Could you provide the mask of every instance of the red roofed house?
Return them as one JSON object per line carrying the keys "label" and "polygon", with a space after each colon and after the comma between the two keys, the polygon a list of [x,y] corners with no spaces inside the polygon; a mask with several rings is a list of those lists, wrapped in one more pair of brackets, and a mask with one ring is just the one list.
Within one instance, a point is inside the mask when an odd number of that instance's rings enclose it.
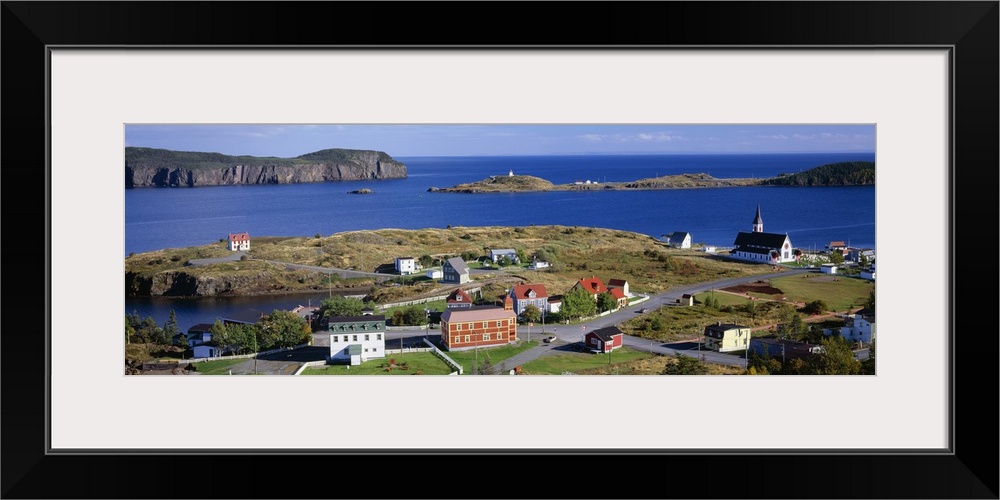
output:
{"label": "red roofed house", "polygon": [[524,309],[530,304],[535,306],[543,313],[548,310],[548,297],[546,289],[543,284],[527,284],[525,285],[518,285],[511,288],[509,292],[509,296],[513,301],[513,310],[519,316],[523,313]]}
{"label": "red roofed house", "polygon": [[490,306],[478,306],[465,309],[448,308],[441,316],[441,340],[448,351],[455,351],[501,345],[506,345],[517,340],[516,328],[517,318],[513,310],[513,300],[507,295],[503,308]]}
{"label": "red roofed house", "polygon": [[847,249],[847,244],[843,241],[832,241],[826,246],[831,250],[840,250],[842,251]]}
{"label": "red roofed house", "polygon": [[604,353],[610,352],[618,348],[623,346],[623,334],[617,327],[611,326],[591,331],[587,333],[584,340],[586,348],[593,352]]}
{"label": "red roofed house", "polygon": [[232,251],[241,251],[250,249],[250,238],[247,232],[242,233],[230,233],[228,239],[228,248]]}
{"label": "red roofed house", "polygon": [[446,308],[450,309],[461,308],[468,308],[473,305],[473,301],[470,295],[461,288],[457,289],[447,296],[446,301]]}
{"label": "red roofed house", "polygon": [[614,298],[616,299],[618,306],[616,307],[621,308],[627,306],[628,302],[628,298],[627,297],[621,288],[611,288],[609,291]]}
{"label": "red roofed house", "polygon": [[608,291],[607,287],[600,279],[595,276],[591,276],[593,277],[580,279],[571,289],[579,288],[583,289],[592,295],[595,301],[600,294]]}
{"label": "red roofed house", "polygon": [[610,279],[607,285],[609,289],[621,288],[625,296],[630,296],[629,285],[627,281],[622,279]]}

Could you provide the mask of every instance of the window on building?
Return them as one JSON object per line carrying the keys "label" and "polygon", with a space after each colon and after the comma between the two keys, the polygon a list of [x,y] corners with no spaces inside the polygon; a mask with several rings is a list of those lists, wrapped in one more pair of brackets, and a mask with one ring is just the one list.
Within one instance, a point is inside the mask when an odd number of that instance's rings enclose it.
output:
{"label": "window on building", "polygon": [[482,324],[482,328],[484,329],[488,328],[488,326],[487,322],[484,321]]}
{"label": "window on building", "polygon": [[332,336],[332,342],[339,342],[338,337],[339,336]]}
{"label": "window on building", "polygon": [[467,335],[466,334],[464,341],[467,343],[471,341],[471,336]]}
{"label": "window on building", "polygon": [[356,341],[358,340],[358,336],[357,335],[353,335],[352,337],[352,341]]}
{"label": "window on building", "polygon": [[496,321],[496,327],[499,328],[501,327],[501,323],[500,321]]}
{"label": "window on building", "polygon": [[369,334],[365,334],[364,336],[364,340],[367,341],[371,340],[370,339],[370,335]]}
{"label": "window on building", "polygon": [[491,340],[491,335],[487,333],[485,334],[483,334],[483,339],[484,341],[488,341]]}
{"label": "window on building", "polygon": [[461,331],[462,329],[462,323],[461,325],[460,323],[456,325],[456,329],[457,331]]}
{"label": "window on building", "polygon": [[381,341],[382,339],[382,334],[376,334],[376,339],[377,341]]}

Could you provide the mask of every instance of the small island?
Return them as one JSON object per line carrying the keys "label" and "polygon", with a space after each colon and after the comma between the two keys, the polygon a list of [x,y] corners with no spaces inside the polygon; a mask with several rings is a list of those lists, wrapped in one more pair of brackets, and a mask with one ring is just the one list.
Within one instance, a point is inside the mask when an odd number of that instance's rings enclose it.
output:
{"label": "small island", "polygon": [[555,184],[542,178],[526,175],[492,176],[483,180],[446,188],[430,187],[428,192],[463,193],[502,193],[525,192],[565,191],[632,190],[650,190],[762,186],[839,186],[874,185],[875,177],[875,162],[842,162],[820,166],[804,172],[792,174],[782,174],[773,178],[716,178],[706,173],[690,173],[649,178],[626,182],[606,182],[578,181],[567,184]]}
{"label": "small island", "polygon": [[374,193],[374,191],[370,189],[366,188],[361,188],[363,189],[353,190],[348,192],[348,194],[370,194]]}

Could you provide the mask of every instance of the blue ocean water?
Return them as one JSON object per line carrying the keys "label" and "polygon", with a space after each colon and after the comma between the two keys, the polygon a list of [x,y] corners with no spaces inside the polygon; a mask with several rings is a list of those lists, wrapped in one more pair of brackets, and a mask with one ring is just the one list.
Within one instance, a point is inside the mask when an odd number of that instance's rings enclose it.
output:
{"label": "blue ocean water", "polygon": [[[616,228],[657,236],[675,231],[691,231],[694,242],[730,246],[736,230],[747,229],[759,202],[767,232],[788,232],[797,247],[821,247],[831,240],[850,240],[856,246],[874,246],[875,187],[840,187],[806,188],[764,187],[643,191],[560,192],[474,195],[426,192],[429,187],[448,187],[510,172],[540,177],[559,184],[577,181],[614,182],[681,173],[707,173],[719,178],[775,176],[780,173],[796,172],[834,161],[874,161],[874,154],[827,154],[677,155],[597,155],[498,157],[431,157],[397,158],[408,166],[407,179],[275,185],[127,189],[125,195],[125,254],[213,243],[233,232],[278,236],[308,236],[362,229],[497,225],[557,224]],[[375,194],[354,196],[347,191],[369,187]]]}
{"label": "blue ocean water", "polygon": [[[532,175],[560,184],[577,181],[618,182],[680,173],[707,173],[717,178],[766,177],[806,170],[824,164],[842,161],[875,161],[875,153],[812,153],[802,154],[605,155],[469,157],[397,157],[408,166],[407,179],[278,185],[127,189],[125,195],[125,254],[214,243],[234,232],[273,236],[308,236],[366,229],[496,225],[517,226],[557,224],[622,229],[658,237],[674,231],[691,232],[693,242],[729,247],[739,230],[748,230],[759,203],[766,232],[788,233],[794,247],[821,249],[832,240],[844,240],[855,246],[875,248],[875,187],[764,187],[623,191],[468,194],[427,192],[429,187],[446,187],[509,173]],[[216,311],[253,308],[245,299],[214,299],[211,306],[202,301],[174,302],[151,299],[128,299],[126,309],[164,321],[171,307],[187,303],[177,314],[182,328],[214,319]],[[347,191],[369,187],[375,193],[355,196]],[[258,308],[270,313],[271,305],[250,299]]]}

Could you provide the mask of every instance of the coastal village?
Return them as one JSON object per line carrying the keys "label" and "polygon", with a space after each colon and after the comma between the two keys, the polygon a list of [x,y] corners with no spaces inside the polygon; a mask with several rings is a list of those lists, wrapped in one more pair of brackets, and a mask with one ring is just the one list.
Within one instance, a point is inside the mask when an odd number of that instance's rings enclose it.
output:
{"label": "coastal village", "polygon": [[[762,210],[758,204],[729,248],[700,244],[690,227],[669,232],[642,253],[675,275],[701,277],[697,262],[680,256],[693,255],[716,263],[747,266],[744,274],[720,279],[701,279],[656,290],[646,289],[655,276],[640,280],[626,271],[579,273],[572,283],[557,287],[525,276],[548,277],[560,269],[544,251],[530,253],[521,248],[489,248],[456,256],[400,255],[369,273],[353,269],[330,269],[351,276],[377,277],[380,288],[400,290],[420,285],[420,293],[397,300],[374,300],[373,295],[331,296],[320,305],[309,304],[256,317],[221,317],[213,324],[197,324],[181,332],[167,324],[160,335],[163,356],[125,364],[127,374],[451,374],[588,374],[649,373],[635,367],[659,359],[658,374],[874,374],[875,312],[874,306],[875,250],[853,247],[843,241],[832,241],[819,252],[796,248],[786,232],[766,232]],[[230,233],[224,242],[228,255],[189,264],[206,266],[244,263],[255,258],[250,233]],[[157,325],[126,317],[126,342]]]}

